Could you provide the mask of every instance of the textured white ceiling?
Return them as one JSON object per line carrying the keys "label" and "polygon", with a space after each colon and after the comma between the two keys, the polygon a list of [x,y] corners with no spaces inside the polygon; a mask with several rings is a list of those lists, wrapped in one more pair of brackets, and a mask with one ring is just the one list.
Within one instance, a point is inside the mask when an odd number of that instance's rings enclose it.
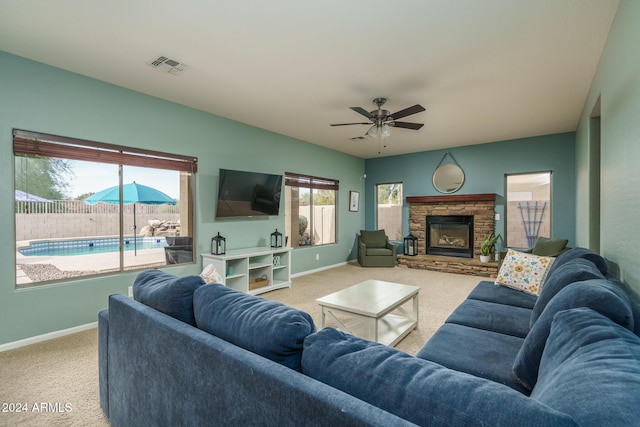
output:
{"label": "textured white ceiling", "polygon": [[[368,126],[329,127],[329,123],[358,122],[364,118],[347,107],[359,106],[372,111],[375,97],[388,97],[385,108],[394,112],[419,102],[428,110],[403,119],[426,124],[420,131],[394,129],[380,155],[385,156],[562,132],[574,132],[619,0],[401,0],[394,2],[378,0],[271,1],[251,0],[225,1],[171,0],[0,0],[0,50],[326,147],[365,158],[378,156],[378,142],[369,139],[354,141],[349,138],[364,135]],[[161,73],[146,63],[161,54],[189,65],[179,77]]]}

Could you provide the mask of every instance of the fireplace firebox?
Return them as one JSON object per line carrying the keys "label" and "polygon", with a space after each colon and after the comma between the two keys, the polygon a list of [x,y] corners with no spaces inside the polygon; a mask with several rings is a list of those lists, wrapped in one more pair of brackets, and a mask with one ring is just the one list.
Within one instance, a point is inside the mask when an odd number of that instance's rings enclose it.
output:
{"label": "fireplace firebox", "polygon": [[474,243],[473,224],[473,216],[460,215],[440,216],[433,216],[427,215],[426,220],[426,254],[439,255],[469,258],[473,258]]}

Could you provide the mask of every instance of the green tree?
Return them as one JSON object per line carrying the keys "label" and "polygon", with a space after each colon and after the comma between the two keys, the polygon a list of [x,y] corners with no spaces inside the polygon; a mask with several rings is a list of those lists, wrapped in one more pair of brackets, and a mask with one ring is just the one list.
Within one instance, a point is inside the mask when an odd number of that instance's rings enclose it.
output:
{"label": "green tree", "polygon": [[51,200],[61,200],[66,198],[66,192],[69,186],[69,180],[73,177],[73,173],[70,160],[37,156],[15,156],[15,188],[22,191]]}
{"label": "green tree", "polygon": [[323,206],[330,205],[328,206],[335,205],[335,190],[315,190],[313,200],[315,206],[325,205]]}
{"label": "green tree", "polygon": [[299,205],[302,206],[309,206],[310,204],[310,194],[309,190],[303,189],[299,192]]}
{"label": "green tree", "polygon": [[95,194],[95,192],[89,192],[80,195],[74,198],[76,199],[73,200],[83,200]]}
{"label": "green tree", "polygon": [[401,188],[400,184],[382,184],[377,186],[377,200],[378,204],[401,204]]}
{"label": "green tree", "polygon": [[[315,206],[326,205],[335,205],[335,190],[313,190],[313,203]],[[299,195],[299,206],[309,206],[311,202],[311,190],[305,188],[301,188]]]}

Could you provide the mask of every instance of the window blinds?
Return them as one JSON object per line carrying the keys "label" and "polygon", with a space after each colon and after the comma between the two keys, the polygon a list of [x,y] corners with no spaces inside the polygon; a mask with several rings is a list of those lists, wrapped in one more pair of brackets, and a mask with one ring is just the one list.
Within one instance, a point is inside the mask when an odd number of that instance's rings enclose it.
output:
{"label": "window blinds", "polygon": [[19,155],[50,157],[115,164],[163,169],[194,173],[197,172],[197,158],[153,151],[84,140],[19,130],[13,130],[14,154]]}
{"label": "window blinds", "polygon": [[295,187],[300,187],[314,189],[337,190],[339,189],[339,181],[331,179],[316,177],[289,172],[285,172],[285,185]]}

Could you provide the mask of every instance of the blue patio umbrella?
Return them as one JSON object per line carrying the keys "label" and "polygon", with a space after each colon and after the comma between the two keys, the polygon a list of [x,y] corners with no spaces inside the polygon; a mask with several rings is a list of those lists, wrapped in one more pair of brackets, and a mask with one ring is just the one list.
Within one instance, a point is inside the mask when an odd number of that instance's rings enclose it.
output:
{"label": "blue patio umbrella", "polygon": [[[176,205],[176,200],[161,191],[151,187],[140,184],[134,182],[123,185],[123,204],[134,204],[134,254],[137,255],[137,247],[136,243],[137,237],[136,213],[135,206],[136,203],[155,205],[165,204]],[[114,186],[100,191],[85,199],[85,203],[92,205],[100,202],[112,204],[120,204],[119,190],[119,186]]]}

